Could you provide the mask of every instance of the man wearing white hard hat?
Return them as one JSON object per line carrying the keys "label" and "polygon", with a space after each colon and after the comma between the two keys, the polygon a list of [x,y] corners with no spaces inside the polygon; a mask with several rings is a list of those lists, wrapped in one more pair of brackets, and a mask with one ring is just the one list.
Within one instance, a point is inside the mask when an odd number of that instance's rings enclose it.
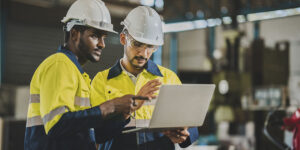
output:
{"label": "man wearing white hard hat", "polygon": [[111,126],[123,126],[129,122],[129,116],[136,108],[133,104],[132,95],[125,95],[121,97],[117,97],[100,105],[92,105],[90,98],[90,77],[83,71],[82,67],[88,60],[94,62],[99,61],[101,53],[105,46],[104,39],[108,32],[116,33],[113,29],[109,12],[104,3],[100,0],[77,0],[70,8],[66,16],[62,21],[65,25],[65,44],[59,48],[57,52],[44,60],[36,70],[32,78],[30,86],[30,96],[24,144],[25,150],[96,150],[95,144],[90,136],[90,128],[103,128],[104,124]]}
{"label": "man wearing white hard hat", "polygon": [[[120,41],[124,48],[124,56],[115,65],[108,69],[98,73],[92,81],[91,94],[92,101],[101,104],[110,100],[109,99],[127,94],[134,94],[143,95],[140,89],[144,89],[149,84],[153,85],[159,90],[158,86],[162,84],[182,84],[175,73],[168,69],[158,65],[150,60],[151,55],[158,49],[158,47],[163,45],[163,39],[162,22],[158,13],[152,8],[145,6],[139,6],[131,11],[126,18],[121,24],[125,26],[120,36]],[[170,130],[163,133],[159,132],[142,132],[126,134],[119,134],[122,129],[115,127],[114,132],[107,130],[95,129],[96,137],[96,142],[100,144],[100,149],[102,150],[111,149],[116,150],[120,149],[125,150],[133,150],[138,149],[142,150],[146,149],[151,150],[171,150],[175,149],[174,143],[178,143],[182,147],[187,147],[198,138],[198,132],[197,128],[184,129],[178,130]],[[155,101],[150,102],[137,101],[137,107],[141,108],[135,112],[129,124],[127,124],[125,128],[129,128],[138,124],[147,123],[151,119]],[[97,136],[99,135],[107,135],[105,139]],[[151,96],[154,97],[158,92],[153,92]]]}

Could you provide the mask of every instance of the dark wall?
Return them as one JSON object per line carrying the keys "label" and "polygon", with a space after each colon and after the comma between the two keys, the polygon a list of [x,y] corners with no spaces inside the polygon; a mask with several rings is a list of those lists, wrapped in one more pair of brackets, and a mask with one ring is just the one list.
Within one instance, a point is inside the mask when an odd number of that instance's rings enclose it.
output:
{"label": "dark wall", "polygon": [[[5,22],[1,23],[5,25],[4,41],[3,60],[2,59],[3,67],[3,76],[2,83],[6,84],[21,85],[29,85],[32,76],[35,70],[42,61],[48,56],[56,52],[59,45],[63,44],[63,36],[62,25],[60,21],[64,16],[68,8],[43,8],[14,2],[6,3],[7,9]],[[85,71],[90,74],[91,79],[99,71],[103,70],[111,66],[123,55],[123,51],[122,47],[119,43],[119,38],[117,34],[109,35],[106,41],[106,47],[103,52],[101,58],[101,62],[94,64],[89,63],[84,66]]]}

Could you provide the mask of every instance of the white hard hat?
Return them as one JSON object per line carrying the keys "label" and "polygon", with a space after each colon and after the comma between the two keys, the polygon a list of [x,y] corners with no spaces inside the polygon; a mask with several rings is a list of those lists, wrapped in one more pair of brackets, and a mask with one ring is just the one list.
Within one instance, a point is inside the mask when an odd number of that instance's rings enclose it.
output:
{"label": "white hard hat", "polygon": [[151,45],[156,45],[160,46],[164,44],[163,39],[162,22],[160,17],[158,13],[153,9],[147,6],[139,6],[130,11],[125,20],[120,24],[125,26],[125,29],[127,29],[129,33],[135,40],[140,42],[143,43]]}
{"label": "white hard hat", "polygon": [[111,24],[111,17],[109,12],[103,1],[99,0],[78,0],[72,4],[68,11],[66,16],[65,16],[61,22],[66,23],[67,23],[67,31],[70,31],[74,25],[78,25],[89,26],[98,29],[110,32],[116,33],[118,33],[113,30],[113,24]]}

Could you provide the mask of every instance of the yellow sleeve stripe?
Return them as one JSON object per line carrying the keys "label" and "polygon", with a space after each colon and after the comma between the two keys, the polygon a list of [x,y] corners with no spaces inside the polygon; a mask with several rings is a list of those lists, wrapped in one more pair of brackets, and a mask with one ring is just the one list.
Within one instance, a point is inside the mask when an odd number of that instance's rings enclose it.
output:
{"label": "yellow sleeve stripe", "polygon": [[[76,96],[75,98],[75,102],[74,104],[78,106],[87,106],[87,107],[91,106],[90,101],[90,99],[86,97],[82,97]],[[29,103],[40,103],[40,95],[38,94],[31,94],[30,97]]]}
{"label": "yellow sleeve stripe", "polygon": [[31,94],[30,97],[29,103],[40,103],[40,95],[38,94]]}
{"label": "yellow sleeve stripe", "polygon": [[29,118],[27,118],[27,120],[26,127],[30,127],[34,126],[41,125],[48,123],[50,121],[55,117],[59,115],[61,115],[67,111],[68,109],[64,106],[60,107],[59,107],[53,110],[50,113],[46,114],[42,119],[40,115]]}
{"label": "yellow sleeve stripe", "polygon": [[59,107],[53,110],[49,113],[45,115],[42,119],[43,119],[43,123],[45,124],[52,120],[55,116],[65,113],[68,109],[68,108],[64,106],[60,106],[62,107]]}
{"label": "yellow sleeve stripe", "polygon": [[27,120],[26,127],[30,127],[34,126],[43,125],[43,122],[41,116],[34,116],[36,117],[27,118]]}
{"label": "yellow sleeve stripe", "polygon": [[150,123],[150,119],[135,119],[131,118],[130,122],[124,127],[148,127]]}
{"label": "yellow sleeve stripe", "polygon": [[[44,125],[47,132],[57,123],[59,119],[68,109],[64,106],[57,108],[53,110],[42,118],[40,117],[42,116],[35,116],[27,119],[26,127],[31,127],[35,126]],[[47,125],[45,124],[50,123]]]}

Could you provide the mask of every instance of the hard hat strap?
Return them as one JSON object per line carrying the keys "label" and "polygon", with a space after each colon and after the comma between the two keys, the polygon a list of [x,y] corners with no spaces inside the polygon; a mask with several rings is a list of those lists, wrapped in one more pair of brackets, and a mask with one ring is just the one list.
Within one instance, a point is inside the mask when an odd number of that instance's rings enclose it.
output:
{"label": "hard hat strap", "polygon": [[99,22],[100,21],[86,20],[87,19],[83,20],[74,19],[70,21],[69,21],[66,26],[66,31],[68,32],[76,25],[88,26],[96,28],[100,29],[99,28],[114,30],[113,29],[113,25],[109,23],[101,21]]}
{"label": "hard hat strap", "polygon": [[68,22],[66,26],[66,31],[69,32],[75,25],[79,25],[86,26],[85,22],[80,20],[72,20]]}

